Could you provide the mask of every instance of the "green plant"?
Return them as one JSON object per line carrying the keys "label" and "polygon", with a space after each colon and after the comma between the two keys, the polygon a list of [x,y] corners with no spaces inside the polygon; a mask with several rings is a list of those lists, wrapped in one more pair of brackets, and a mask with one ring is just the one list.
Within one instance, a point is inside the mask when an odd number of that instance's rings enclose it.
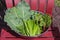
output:
{"label": "green plant", "polygon": [[56,6],[60,7],[60,0],[55,0],[55,2]]}

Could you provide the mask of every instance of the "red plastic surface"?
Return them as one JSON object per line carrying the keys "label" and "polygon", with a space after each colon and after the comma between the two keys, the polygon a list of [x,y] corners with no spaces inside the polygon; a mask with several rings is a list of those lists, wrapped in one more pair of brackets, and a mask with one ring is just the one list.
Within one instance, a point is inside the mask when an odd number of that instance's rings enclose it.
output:
{"label": "red plastic surface", "polygon": [[48,0],[48,2],[47,6],[48,4],[46,13],[49,13],[52,17],[52,11],[54,7],[54,0]]}
{"label": "red plastic surface", "polygon": [[[14,36],[5,30],[3,29],[2,28],[1,37],[16,37]],[[41,37],[53,37],[52,32],[50,31],[45,32],[42,36],[41,34]],[[48,29],[51,30],[51,29],[52,28]]]}
{"label": "red plastic surface", "polygon": [[[27,38],[27,39],[25,39],[20,37],[19,38],[12,35],[12,34],[6,31],[5,29],[2,29],[1,36],[0,38],[1,40],[54,40],[53,36],[52,31],[48,31],[45,33],[41,37],[37,37],[37,38]],[[46,0],[39,0],[40,3],[39,3],[39,7],[38,8],[39,8],[39,11],[44,12],[45,8],[46,5],[47,5],[47,9],[46,12],[49,14],[52,15],[52,10],[54,6],[54,0],[48,0],[48,4],[46,4]],[[37,2],[38,0],[32,0],[32,2],[31,2],[31,6],[30,6],[32,10],[36,10],[37,9],[37,4],[38,4],[38,2]],[[7,6],[7,8],[10,8],[14,6],[12,5],[12,0],[5,0],[6,1],[6,6]],[[17,0],[14,0],[16,6],[18,4],[19,0],[17,1]],[[27,3],[29,3],[30,0],[26,0]],[[51,28],[48,29],[51,30]],[[42,38],[41,38],[42,37]]]}
{"label": "red plastic surface", "polygon": [[[31,5],[30,6],[32,10],[37,10],[37,7],[38,9],[38,11],[45,12],[45,6],[47,6],[46,10],[46,14],[47,13],[52,16],[52,11],[54,7],[54,0],[48,0],[48,3],[46,3],[46,0],[38,0],[40,1],[36,0],[31,0],[31,4],[30,2]],[[12,0],[4,0],[6,1],[6,5],[8,9],[9,8],[13,7],[12,3],[13,5]],[[16,1],[18,0],[13,0],[15,1],[15,5],[17,5],[20,0]],[[24,0],[28,3],[29,3],[30,0]],[[38,4],[38,2],[39,2],[39,3]],[[38,7],[38,6],[39,6],[40,7]]]}
{"label": "red plastic surface", "polygon": [[46,5],[46,0],[40,0],[39,3],[39,11],[44,12],[45,10],[45,8],[47,4]]}
{"label": "red plastic surface", "polygon": [[[27,38],[27,39],[22,37],[18,37],[20,38],[14,36],[10,33],[8,32],[4,29],[2,29],[1,36],[1,40],[26,40],[24,39],[28,40],[32,39],[30,40],[54,40],[52,33],[52,31],[48,31],[46,32],[42,35],[40,36],[42,37],[32,38]],[[47,29],[50,30],[51,30],[51,28]]]}
{"label": "red plastic surface", "polygon": [[9,8],[13,7],[13,5],[12,0],[5,0],[7,8]]}

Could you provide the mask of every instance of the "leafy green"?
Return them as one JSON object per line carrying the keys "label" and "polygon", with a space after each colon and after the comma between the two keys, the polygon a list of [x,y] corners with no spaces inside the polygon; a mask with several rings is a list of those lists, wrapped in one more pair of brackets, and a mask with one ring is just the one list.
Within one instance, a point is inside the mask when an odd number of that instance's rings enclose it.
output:
{"label": "leafy green", "polygon": [[45,27],[49,27],[51,23],[51,17],[50,16],[46,14],[47,15],[42,15],[42,14],[36,11],[30,10],[30,6],[24,1],[21,1],[18,5],[10,9],[7,9],[5,13],[6,13],[4,17],[4,21],[8,23],[7,24],[11,29],[20,34],[26,36],[35,36],[40,34],[44,31],[43,30],[44,25]]}

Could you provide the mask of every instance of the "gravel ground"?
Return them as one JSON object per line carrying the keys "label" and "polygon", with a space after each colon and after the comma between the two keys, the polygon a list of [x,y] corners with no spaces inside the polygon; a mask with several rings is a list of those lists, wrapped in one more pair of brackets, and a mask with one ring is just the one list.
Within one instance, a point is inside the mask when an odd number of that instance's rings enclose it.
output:
{"label": "gravel ground", "polygon": [[59,33],[60,31],[60,7],[55,6],[53,10],[53,25],[51,26],[56,27],[59,29]]}

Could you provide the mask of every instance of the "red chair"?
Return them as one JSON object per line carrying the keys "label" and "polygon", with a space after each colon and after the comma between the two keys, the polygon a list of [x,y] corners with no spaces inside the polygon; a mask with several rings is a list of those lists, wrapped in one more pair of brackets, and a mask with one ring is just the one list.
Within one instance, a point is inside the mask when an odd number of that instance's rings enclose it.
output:
{"label": "red chair", "polygon": [[[31,11],[32,10],[37,10],[42,12],[47,13],[51,16],[52,16],[52,12],[54,5],[54,0],[25,0],[26,2],[30,4]],[[25,40],[25,39],[19,38],[17,38],[12,35],[4,30],[2,30],[2,33],[5,32],[4,35],[2,34],[1,33],[2,37],[8,36],[5,38],[1,38],[4,40]],[[12,8],[12,7],[17,5],[18,4],[20,0],[5,0],[7,8]],[[44,39],[46,38],[26,38],[26,39],[27,40],[27,39],[30,40],[53,40],[55,39],[51,38],[50,39],[48,38]],[[53,36],[51,32],[47,32],[47,34],[46,32],[44,36]],[[8,38],[11,37],[10,39]],[[49,28],[49,30],[50,30],[50,29]]]}
{"label": "red chair", "polygon": [[[38,11],[45,12],[52,16],[52,12],[54,5],[54,0],[24,0],[28,3],[31,4],[30,6],[32,10],[37,10],[38,8]],[[6,5],[8,9],[9,8],[13,7],[13,1],[12,3],[13,0],[4,0],[6,1]],[[18,4],[20,0],[14,0],[14,6],[15,5],[17,5]],[[31,3],[29,2],[31,1]]]}

